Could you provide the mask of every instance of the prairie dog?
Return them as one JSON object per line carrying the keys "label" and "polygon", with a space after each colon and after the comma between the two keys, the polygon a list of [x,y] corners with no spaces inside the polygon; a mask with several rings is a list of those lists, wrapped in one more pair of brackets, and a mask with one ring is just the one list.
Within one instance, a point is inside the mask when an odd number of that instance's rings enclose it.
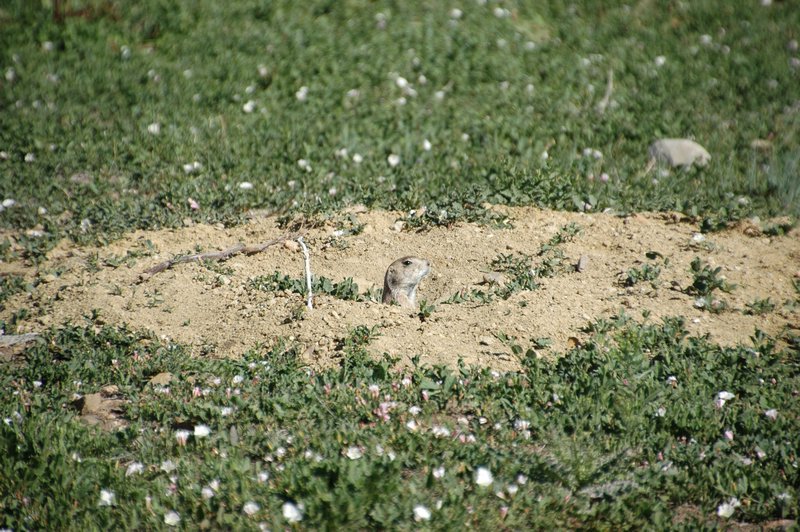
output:
{"label": "prairie dog", "polygon": [[394,302],[404,307],[412,308],[416,307],[416,293],[419,283],[430,272],[430,262],[425,259],[409,256],[395,260],[387,269],[384,280],[383,303],[388,304]]}

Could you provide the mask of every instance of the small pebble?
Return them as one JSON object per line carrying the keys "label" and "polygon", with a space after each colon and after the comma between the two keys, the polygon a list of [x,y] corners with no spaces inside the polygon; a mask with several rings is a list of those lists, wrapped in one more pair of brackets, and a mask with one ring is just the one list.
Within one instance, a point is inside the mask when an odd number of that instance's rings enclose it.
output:
{"label": "small pebble", "polygon": [[483,274],[483,283],[485,284],[496,285],[500,287],[505,286],[505,278],[501,273],[497,272],[488,272]]}

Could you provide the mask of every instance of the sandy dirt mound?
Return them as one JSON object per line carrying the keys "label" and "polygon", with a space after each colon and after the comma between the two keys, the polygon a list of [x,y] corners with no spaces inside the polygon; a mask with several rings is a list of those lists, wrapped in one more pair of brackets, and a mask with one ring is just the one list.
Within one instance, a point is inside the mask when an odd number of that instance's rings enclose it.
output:
{"label": "sandy dirt mound", "polygon": [[[379,326],[379,336],[370,346],[375,353],[389,352],[407,362],[416,354],[426,363],[454,365],[458,359],[503,370],[518,367],[509,347],[497,337],[506,335],[527,349],[533,339],[550,338],[553,351],[564,350],[586,335],[580,330],[591,321],[623,311],[639,321],[647,310],[651,321],[670,316],[685,316],[690,331],[722,344],[748,343],[756,327],[774,336],[800,324],[798,308],[783,303],[797,298],[790,279],[800,270],[800,240],[797,229],[781,237],[766,237],[750,223],[699,239],[696,226],[669,214],[641,214],[625,218],[607,214],[578,214],[522,208],[505,209],[515,228],[497,229],[468,224],[422,232],[397,232],[398,213],[370,212],[349,215],[364,227],[360,234],[334,237],[334,223],[306,231],[314,274],[339,281],[352,276],[362,289],[381,287],[384,269],[399,256],[416,255],[432,260],[432,272],[420,287],[419,298],[437,306],[425,321],[414,312],[374,301],[354,302],[319,294],[315,299],[315,309],[296,321],[291,318],[304,303],[302,294],[253,290],[250,279],[277,271],[300,279],[303,275],[303,254],[280,244],[251,256],[239,255],[213,268],[199,263],[182,264],[141,281],[143,270],[181,254],[224,249],[240,242],[253,245],[284,234],[273,219],[259,219],[235,228],[195,225],[178,230],[136,232],[103,248],[78,248],[63,242],[38,269],[27,273],[41,281],[32,292],[9,298],[0,319],[23,307],[32,309],[20,331],[36,331],[68,321],[80,322],[96,309],[104,322],[149,329],[168,339],[192,345],[196,354],[237,357],[256,344],[271,345],[281,337],[302,343],[308,363],[319,366],[337,362],[337,342],[356,326]],[[564,225],[577,223],[581,233],[559,247],[569,265],[584,257],[584,269],[564,268],[554,277],[540,279],[540,288],[484,303],[441,304],[459,290],[488,289],[480,284],[492,260],[500,254],[524,253],[534,256]],[[717,314],[695,308],[695,297],[680,291],[691,284],[690,262],[696,257],[722,270],[722,275],[737,288],[723,295],[730,308]],[[662,266],[657,288],[646,281],[627,288],[619,283],[622,273],[648,262]],[[765,315],[745,315],[746,303],[768,298],[777,306]],[[20,263],[0,264],[0,272],[20,272]],[[651,250],[669,260],[645,258]]]}

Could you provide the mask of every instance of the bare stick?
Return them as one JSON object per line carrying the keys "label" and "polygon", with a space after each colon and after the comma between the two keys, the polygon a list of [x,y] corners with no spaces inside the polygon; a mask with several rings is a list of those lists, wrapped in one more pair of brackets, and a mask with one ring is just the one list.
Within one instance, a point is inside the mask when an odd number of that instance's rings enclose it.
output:
{"label": "bare stick", "polygon": [[603,97],[600,102],[596,105],[596,109],[598,113],[603,115],[610,102],[613,89],[613,70],[609,69],[608,74],[608,79],[605,93]]}
{"label": "bare stick", "polygon": [[144,280],[156,274],[164,271],[178,264],[193,262],[200,262],[206,260],[216,260],[223,261],[239,254],[252,255],[263,251],[269,247],[287,240],[298,238],[303,238],[296,235],[284,235],[284,236],[256,245],[252,245],[238,244],[219,252],[210,252],[181,256],[158,264],[146,270],[143,274]]}
{"label": "bare stick", "polygon": [[307,306],[309,310],[313,309],[312,281],[311,276],[310,254],[302,236],[298,236],[296,240],[300,245],[304,254],[305,268],[305,273],[307,288]]}

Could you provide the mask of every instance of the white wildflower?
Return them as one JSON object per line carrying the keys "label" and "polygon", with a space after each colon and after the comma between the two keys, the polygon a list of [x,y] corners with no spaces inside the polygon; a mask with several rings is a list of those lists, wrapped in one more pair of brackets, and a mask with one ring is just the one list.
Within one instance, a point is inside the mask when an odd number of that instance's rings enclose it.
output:
{"label": "white wildflower", "polygon": [[255,110],[256,104],[253,100],[248,100],[243,106],[242,108],[243,112],[248,114],[253,112]]}
{"label": "white wildflower", "polygon": [[150,134],[155,135],[161,134],[160,133],[161,128],[159,123],[155,122],[153,123],[152,123],[147,126],[147,130]]}
{"label": "white wildflower", "polygon": [[254,514],[260,510],[260,506],[256,502],[252,501],[247,501],[243,507],[243,511],[246,515],[250,516]]}
{"label": "white wildflower", "polygon": [[359,447],[355,446],[349,446],[346,452],[346,456],[351,460],[355,460],[360,459],[363,455],[363,453]]}
{"label": "white wildflower", "polygon": [[491,472],[488,468],[483,467],[479,467],[476,471],[475,476],[475,483],[482,487],[486,487],[490,486],[493,482],[493,476]]}
{"label": "white wildflower", "polygon": [[765,416],[772,420],[776,419],[778,415],[778,411],[775,409],[770,409],[764,412]]}
{"label": "white wildflower", "polygon": [[297,100],[302,102],[306,101],[308,94],[309,90],[307,86],[302,86],[295,94]]}
{"label": "white wildflower", "polygon": [[36,158],[35,154],[33,153],[27,153],[24,158],[24,162],[29,163],[35,162]]}
{"label": "white wildflower", "polygon": [[409,407],[408,411],[411,415],[416,416],[420,414],[422,410],[419,406],[414,405],[410,407]]}
{"label": "white wildflower", "polygon": [[203,438],[209,436],[211,433],[211,429],[206,425],[201,424],[194,427],[194,434],[195,438]]}
{"label": "white wildflower", "polygon": [[358,153],[355,153],[352,157],[352,159],[355,164],[359,164],[363,162],[363,158],[364,159],[362,155]]}
{"label": "white wildflower", "polygon": [[244,190],[250,190],[254,188],[254,187],[253,183],[246,181],[239,183],[239,189]]}
{"label": "white wildflower", "polygon": [[434,436],[438,438],[449,437],[451,432],[448,428],[444,426],[437,425],[432,427],[431,431]]}
{"label": "white wildflower", "polygon": [[732,516],[734,512],[741,504],[737,498],[734,497],[723,503],[718,506],[717,513],[718,517],[728,518]]}
{"label": "white wildflower", "polygon": [[175,433],[175,437],[179,445],[185,445],[187,441],[190,434],[191,434],[189,431],[185,430],[177,430]]}
{"label": "white wildflower", "polygon": [[100,494],[100,499],[98,503],[99,506],[112,506],[116,504],[115,495],[113,491],[105,489],[101,489]]}
{"label": "white wildflower", "polygon": [[282,514],[284,518],[290,523],[295,523],[301,521],[303,518],[303,508],[302,504],[296,505],[291,502],[285,502],[282,507]]}
{"label": "white wildflower", "polygon": [[418,425],[415,420],[411,419],[413,420],[409,420],[406,424],[407,429],[413,432],[417,430],[418,429]]}
{"label": "white wildflower", "polygon": [[188,163],[183,165],[183,169],[186,174],[191,174],[196,172],[202,169],[202,164],[197,161],[193,161],[192,163]]}
{"label": "white wildflower", "polygon": [[168,511],[164,516],[164,521],[166,525],[171,526],[177,526],[181,519],[178,513],[174,511]]}
{"label": "white wildflower", "polygon": [[514,422],[514,429],[518,431],[522,431],[527,430],[530,428],[530,423],[528,420],[518,419]]}
{"label": "white wildflower", "polygon": [[658,56],[656,57],[654,62],[656,66],[656,67],[660,67],[664,65],[666,62],[666,57],[662,55],[663,56]]}
{"label": "white wildflower", "polygon": [[126,477],[141,473],[144,468],[143,464],[139,462],[133,462],[127,467],[125,475]]}
{"label": "white wildflower", "polygon": [[396,85],[401,89],[405,89],[409,84],[407,80],[403,77],[402,76],[398,76],[395,81]]}
{"label": "white wildflower", "polygon": [[432,147],[432,145],[431,143],[428,139],[424,139],[422,146],[424,151],[431,151]]}
{"label": "white wildflower", "polygon": [[213,490],[208,486],[206,486],[201,489],[201,495],[203,499],[207,500],[213,498],[215,495],[214,490]]}
{"label": "white wildflower", "polygon": [[434,478],[439,479],[443,478],[445,474],[445,470],[444,466],[441,466],[434,469],[433,469],[432,473],[434,477]]}
{"label": "white wildflower", "polygon": [[173,471],[177,468],[176,467],[175,463],[171,460],[167,459],[169,460],[162,461],[160,468],[163,471],[168,473]]}
{"label": "white wildflower", "polygon": [[413,512],[415,521],[426,521],[430,520],[431,516],[431,511],[426,507],[422,505],[418,505],[414,507]]}
{"label": "white wildflower", "polygon": [[463,11],[457,8],[452,8],[449,14],[450,18],[455,20],[460,19],[463,15]]}
{"label": "white wildflower", "polygon": [[387,158],[387,162],[391,167],[395,167],[400,164],[400,156],[396,154],[390,154]]}

